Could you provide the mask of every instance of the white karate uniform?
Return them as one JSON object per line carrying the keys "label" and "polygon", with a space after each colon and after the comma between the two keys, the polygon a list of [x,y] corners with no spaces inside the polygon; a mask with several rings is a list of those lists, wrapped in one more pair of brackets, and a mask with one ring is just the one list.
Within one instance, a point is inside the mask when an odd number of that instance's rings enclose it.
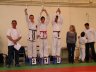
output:
{"label": "white karate uniform", "polygon": [[[29,32],[28,33],[28,58],[37,57],[37,52],[36,43],[37,34],[36,30],[37,32],[37,27],[36,23],[32,23],[29,19],[27,14],[26,16],[26,20],[28,27]],[[33,31],[35,32],[32,32]]]}
{"label": "white karate uniform", "polygon": [[87,41],[86,37],[80,37],[79,40],[80,54],[79,59],[81,59],[83,62],[85,59],[85,43],[87,43]]}
{"label": "white karate uniform", "polygon": [[[61,17],[61,14],[55,14],[55,15],[52,20],[53,32],[53,38],[52,51],[52,55],[55,56],[60,56],[61,46],[60,40],[61,42],[60,35],[63,21],[62,15]],[[55,19],[57,15],[58,17],[58,22],[56,24]],[[59,33],[58,34],[58,32],[59,32]]]}
{"label": "white karate uniform", "polygon": [[[8,36],[9,36],[14,40],[19,39],[17,38],[21,37],[21,35],[20,30],[11,28],[11,29],[8,30],[7,35]],[[8,46],[10,46],[14,45],[14,43],[8,39]]]}
{"label": "white karate uniform", "polygon": [[40,49],[39,47],[40,58],[47,57],[49,56],[48,47],[47,34],[47,25],[49,24],[49,20],[50,20],[49,16],[47,16],[44,23],[42,24],[40,20],[41,16],[39,16],[38,23],[39,21],[38,26],[39,33],[38,31],[39,34],[38,34],[40,37]]}

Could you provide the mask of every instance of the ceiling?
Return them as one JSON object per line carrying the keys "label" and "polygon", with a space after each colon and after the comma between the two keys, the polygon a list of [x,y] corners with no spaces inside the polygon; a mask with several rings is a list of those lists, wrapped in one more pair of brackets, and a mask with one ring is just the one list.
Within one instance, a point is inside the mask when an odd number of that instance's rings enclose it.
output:
{"label": "ceiling", "polygon": [[65,7],[89,7],[94,8],[92,7],[96,8],[96,0],[0,0],[0,5],[10,5],[23,6],[27,5],[32,6],[41,6],[42,5],[50,7],[58,7],[56,6]]}

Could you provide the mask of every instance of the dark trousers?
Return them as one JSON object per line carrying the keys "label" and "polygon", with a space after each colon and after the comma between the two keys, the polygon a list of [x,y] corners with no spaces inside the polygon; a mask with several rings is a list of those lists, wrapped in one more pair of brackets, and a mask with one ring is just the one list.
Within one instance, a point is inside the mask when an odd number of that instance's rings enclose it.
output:
{"label": "dark trousers", "polygon": [[74,55],[75,47],[75,43],[67,43],[68,53],[68,57],[69,63],[74,63]]}
{"label": "dark trousers", "polygon": [[86,51],[86,55],[85,60],[87,62],[89,62],[90,53],[89,50],[91,47],[92,58],[95,62],[96,61],[96,57],[94,45],[94,42],[90,42],[92,43],[86,43],[85,47],[86,45],[85,53]]}
{"label": "dark trousers", "polygon": [[[18,65],[19,63],[19,51],[14,48],[14,46],[8,46],[8,65],[12,65],[13,63],[13,59],[15,59],[15,65]],[[15,57],[14,58],[14,56],[15,56]]]}

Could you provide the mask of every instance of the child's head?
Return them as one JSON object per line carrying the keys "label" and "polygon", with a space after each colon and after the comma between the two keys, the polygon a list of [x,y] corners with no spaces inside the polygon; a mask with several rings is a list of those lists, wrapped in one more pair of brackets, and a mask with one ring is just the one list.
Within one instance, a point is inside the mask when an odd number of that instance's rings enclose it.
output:
{"label": "child's head", "polygon": [[89,23],[85,23],[85,28],[88,29],[89,29]]}
{"label": "child's head", "polygon": [[84,37],[85,36],[85,32],[81,32],[81,37]]}
{"label": "child's head", "polygon": [[45,21],[45,17],[43,15],[41,18],[41,23],[44,23]]}

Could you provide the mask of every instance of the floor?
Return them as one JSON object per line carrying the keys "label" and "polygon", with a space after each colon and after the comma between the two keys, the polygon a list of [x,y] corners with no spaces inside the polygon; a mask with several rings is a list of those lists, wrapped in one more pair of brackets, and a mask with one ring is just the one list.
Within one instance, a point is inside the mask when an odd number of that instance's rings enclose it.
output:
{"label": "floor", "polygon": [[42,65],[28,66],[14,67],[9,68],[5,67],[0,67],[0,72],[96,72],[96,63],[78,63],[74,64],[63,64],[49,65]]}

